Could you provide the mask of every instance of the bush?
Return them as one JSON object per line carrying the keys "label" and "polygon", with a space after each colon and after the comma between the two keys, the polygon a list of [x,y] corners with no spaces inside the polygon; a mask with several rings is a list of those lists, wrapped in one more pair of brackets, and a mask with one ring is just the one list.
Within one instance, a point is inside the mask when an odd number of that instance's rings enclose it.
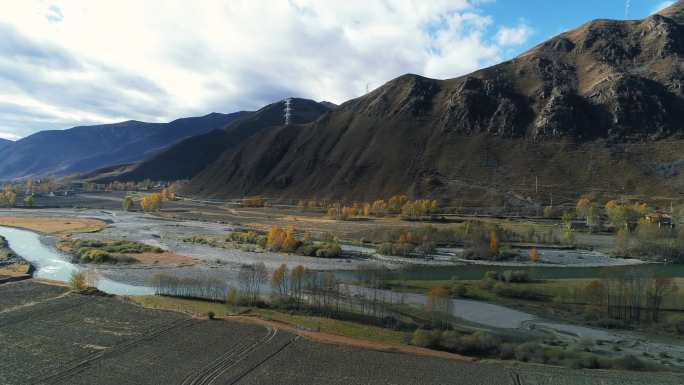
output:
{"label": "bush", "polygon": [[452,290],[452,294],[457,297],[463,298],[467,298],[468,296],[468,289],[466,285],[462,284],[457,284]]}
{"label": "bush", "polygon": [[602,318],[592,323],[595,325],[603,328],[610,329],[625,329],[629,326],[623,320],[619,320],[610,318]]}
{"label": "bush", "polygon": [[72,291],[80,292],[86,290],[88,286],[85,272],[74,272],[71,276],[69,282],[69,286]]}
{"label": "bush", "polygon": [[528,342],[517,346],[514,353],[516,360],[524,362],[544,362],[544,349],[540,344],[532,342]]}
{"label": "bush", "polygon": [[77,253],[80,257],[79,262],[84,263],[103,263],[107,262],[111,260],[110,254],[103,250],[92,248],[80,248]]}
{"label": "bush", "polygon": [[509,285],[502,282],[498,282],[494,287],[493,290],[496,295],[507,298],[530,300],[531,301],[547,301],[549,298],[545,295],[531,290],[515,288]]}
{"label": "bush", "polygon": [[440,339],[439,332],[432,331],[423,329],[417,329],[413,334],[413,336],[411,340],[411,344],[416,346],[428,348],[431,347],[437,347]]}
{"label": "bush", "polygon": [[496,351],[501,342],[497,337],[485,332],[478,331],[470,335],[463,336],[452,342],[452,343],[448,350],[458,352],[456,353],[479,355],[487,355]]}
{"label": "bush", "polygon": [[215,313],[213,311],[209,311],[207,314],[209,320],[214,320],[215,318]]}
{"label": "bush", "polygon": [[646,364],[636,356],[629,354],[621,358],[614,361],[613,365],[617,368],[625,370],[637,371],[646,370]]}
{"label": "bush", "polygon": [[335,243],[327,243],[320,246],[316,251],[316,257],[325,258],[335,258],[340,256],[342,250],[339,244]]}
{"label": "bush", "polygon": [[527,283],[531,281],[531,280],[527,271],[515,270],[517,271],[510,271],[508,270],[503,272],[503,280],[510,283]]}
{"label": "bush", "polygon": [[227,294],[226,303],[233,306],[237,305],[239,300],[238,292],[236,288],[234,287],[230,287]]}
{"label": "bush", "polygon": [[681,320],[675,323],[675,329],[678,334],[683,335],[684,335],[684,320]]}
{"label": "bush", "polygon": [[515,345],[510,343],[503,343],[499,348],[499,358],[503,360],[510,360],[514,358],[515,358]]}

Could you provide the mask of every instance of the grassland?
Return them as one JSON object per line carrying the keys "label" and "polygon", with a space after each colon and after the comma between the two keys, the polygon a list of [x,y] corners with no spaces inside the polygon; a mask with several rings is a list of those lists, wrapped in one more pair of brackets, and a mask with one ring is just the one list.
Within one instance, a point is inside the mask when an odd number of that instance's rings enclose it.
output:
{"label": "grassland", "polygon": [[73,256],[74,262],[81,263],[138,263],[150,265],[161,265],[188,266],[194,264],[194,259],[167,251],[155,246],[151,246],[138,242],[127,240],[95,240],[83,239],[75,240],[67,237],[61,240],[57,245],[60,250]]}

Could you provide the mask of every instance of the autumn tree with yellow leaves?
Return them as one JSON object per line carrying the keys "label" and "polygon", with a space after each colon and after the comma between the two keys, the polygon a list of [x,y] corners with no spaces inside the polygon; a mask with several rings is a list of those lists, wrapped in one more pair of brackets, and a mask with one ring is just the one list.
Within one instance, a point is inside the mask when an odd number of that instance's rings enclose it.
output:
{"label": "autumn tree with yellow leaves", "polygon": [[141,208],[146,212],[155,212],[161,210],[162,207],[163,197],[161,193],[151,193],[153,194],[148,194],[144,196],[140,202]]}

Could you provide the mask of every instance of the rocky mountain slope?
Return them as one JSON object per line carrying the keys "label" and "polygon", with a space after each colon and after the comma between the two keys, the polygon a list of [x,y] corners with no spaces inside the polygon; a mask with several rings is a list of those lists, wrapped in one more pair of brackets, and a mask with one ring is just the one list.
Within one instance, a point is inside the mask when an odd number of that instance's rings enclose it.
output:
{"label": "rocky mountain slope", "polygon": [[259,133],[237,149],[225,153],[190,182],[185,193],[216,197],[233,197],[251,194],[263,194],[288,197],[343,197],[353,199],[372,199],[397,193],[458,199],[492,199],[487,203],[507,205],[520,200],[548,201],[550,195],[573,195],[589,191],[674,193],[684,183],[678,176],[684,160],[681,150],[684,131],[684,2],[680,2],[658,14],[636,21],[595,20],[555,37],[512,60],[456,79],[436,80],[413,75],[402,76],[364,96],[345,103],[316,122],[305,125],[287,125]]}
{"label": "rocky mountain slope", "polygon": [[33,176],[64,175],[89,171],[108,166],[136,161],[148,157],[185,138],[195,136],[223,126],[245,114],[241,112],[232,114],[213,113],[205,116],[179,119],[168,123],[149,123],[134,121],[92,126],[76,127],[70,129],[41,131],[0,148],[0,179],[7,179]]}
{"label": "rocky mountain slope", "polygon": [[122,181],[137,181],[145,179],[158,180],[178,180],[189,179],[207,167],[225,152],[230,152],[250,137],[260,132],[285,123],[287,106],[289,105],[289,114],[288,119],[291,124],[301,124],[311,122],[317,119],[332,108],[330,104],[325,102],[319,103],[306,99],[293,98],[270,104],[254,112],[245,113],[222,128],[210,131],[204,134],[188,138],[141,162],[114,169],[106,169],[88,177],[92,180],[103,183],[115,180]]}

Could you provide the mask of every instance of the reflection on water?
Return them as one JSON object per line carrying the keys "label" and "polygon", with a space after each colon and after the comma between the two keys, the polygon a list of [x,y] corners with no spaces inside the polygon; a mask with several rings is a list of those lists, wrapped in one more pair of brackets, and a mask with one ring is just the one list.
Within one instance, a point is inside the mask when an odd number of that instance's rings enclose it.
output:
{"label": "reflection on water", "polygon": [[[0,234],[6,238],[11,248],[20,256],[32,264],[37,269],[34,273],[34,277],[47,279],[64,282],[67,282],[74,273],[80,270],[80,267],[70,262],[70,257],[42,243],[38,234],[30,231],[0,226]],[[123,295],[137,295],[154,294],[154,289],[150,287],[129,285],[117,282],[104,278],[99,278],[96,286],[102,291],[110,294]]]}

